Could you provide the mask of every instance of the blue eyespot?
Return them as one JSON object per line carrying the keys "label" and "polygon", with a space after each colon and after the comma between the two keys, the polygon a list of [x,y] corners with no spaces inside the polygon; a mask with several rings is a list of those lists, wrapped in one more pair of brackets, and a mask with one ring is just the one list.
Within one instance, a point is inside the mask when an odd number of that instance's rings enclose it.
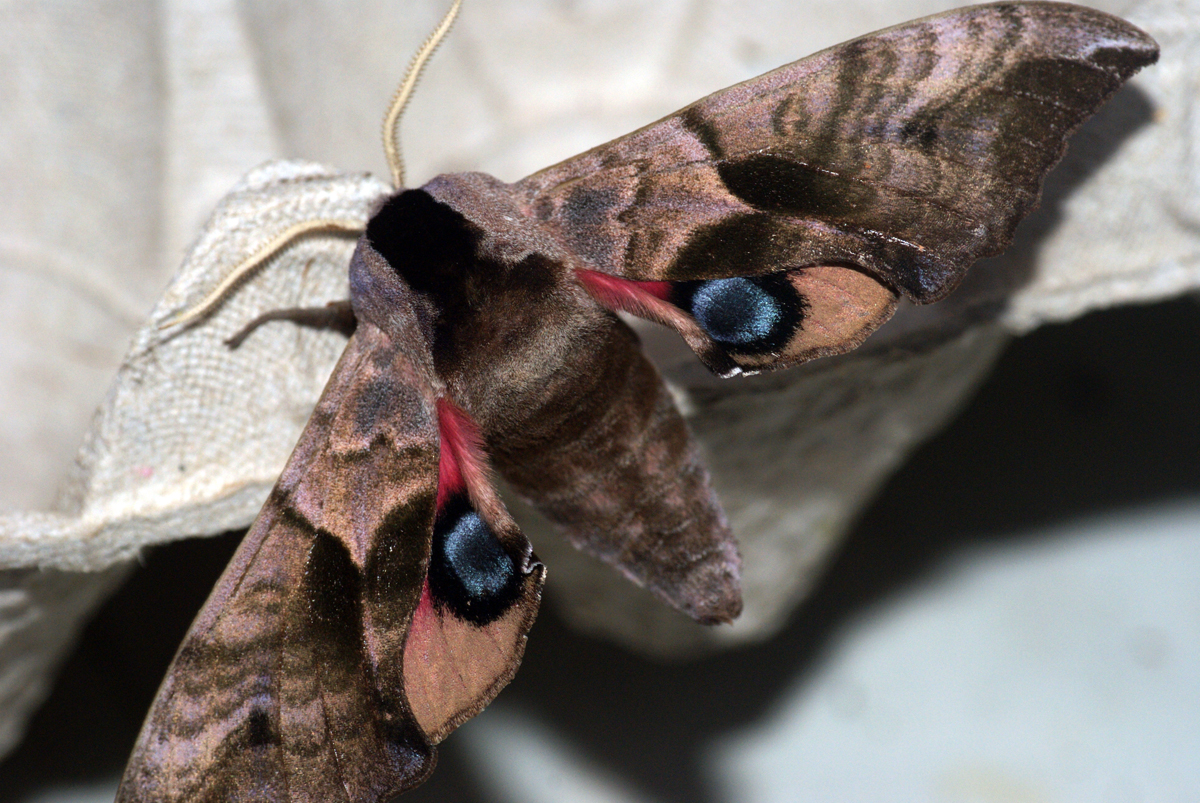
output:
{"label": "blue eyespot", "polygon": [[435,605],[460,619],[482,626],[494,621],[506,613],[522,592],[524,575],[495,532],[474,509],[465,493],[458,493],[445,502],[435,519],[427,579],[431,596]]}
{"label": "blue eyespot", "polygon": [[701,330],[711,339],[714,350],[708,359],[728,361],[732,355],[764,355],[778,353],[788,345],[802,327],[808,308],[808,302],[797,289],[794,278],[798,269],[789,269],[756,276],[698,280],[672,281],[669,299],[672,303],[692,316]]}
{"label": "blue eyespot", "polygon": [[458,579],[468,598],[477,599],[486,599],[497,595],[504,590],[511,580],[514,572],[511,559],[490,529],[477,513],[469,510],[463,513],[445,533],[442,550],[448,567]]}
{"label": "blue eyespot", "polygon": [[696,321],[709,336],[720,343],[737,346],[750,344],[765,339],[776,329],[784,314],[779,302],[761,286],[749,278],[735,277],[704,282],[696,289],[691,299],[691,312]]}

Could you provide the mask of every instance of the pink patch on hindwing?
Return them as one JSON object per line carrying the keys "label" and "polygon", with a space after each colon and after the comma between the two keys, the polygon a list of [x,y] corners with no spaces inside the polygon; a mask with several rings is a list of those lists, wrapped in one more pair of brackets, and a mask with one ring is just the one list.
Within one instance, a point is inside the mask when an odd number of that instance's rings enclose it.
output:
{"label": "pink patch on hindwing", "polygon": [[478,427],[465,412],[444,397],[437,400],[437,407],[440,441],[439,470],[436,509],[441,511],[446,501],[465,488],[468,494],[487,483],[487,464]]}

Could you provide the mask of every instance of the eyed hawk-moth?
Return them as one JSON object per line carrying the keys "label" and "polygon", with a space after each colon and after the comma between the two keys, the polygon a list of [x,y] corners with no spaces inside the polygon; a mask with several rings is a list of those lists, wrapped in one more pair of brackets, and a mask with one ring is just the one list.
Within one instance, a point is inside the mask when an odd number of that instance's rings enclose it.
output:
{"label": "eyed hawk-moth", "polygon": [[965,8],[894,27],[840,45],[715,94],[638,131],[509,185],[481,173],[447,174],[380,199],[349,263],[353,335],[273,492],[181,645],[143,727],[116,798],[122,803],[221,801],[380,801],[420,783],[432,769],[436,744],[490,701],[516,670],[539,603],[545,571],[494,489],[491,468],[561,528],[573,542],[703,624],[729,622],[741,607],[738,551],[687,425],[620,311],[674,328],[709,369],[723,377],[776,369],[853,349],[891,316],[901,295],[924,304],[948,295],[973,261],[1005,249],[1017,223],[1037,205],[1042,179],[1063,154],[1066,138],[1135,72],[1158,58],[1154,40],[1120,19],[1075,5],[1013,2]]}

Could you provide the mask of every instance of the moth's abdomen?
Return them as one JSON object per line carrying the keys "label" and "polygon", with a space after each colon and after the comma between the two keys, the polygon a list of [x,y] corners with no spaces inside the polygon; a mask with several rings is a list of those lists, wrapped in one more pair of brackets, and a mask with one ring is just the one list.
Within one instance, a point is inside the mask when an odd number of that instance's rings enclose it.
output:
{"label": "moth's abdomen", "polygon": [[561,370],[554,396],[548,393],[538,418],[504,432],[493,444],[495,462],[511,485],[565,531],[577,546],[607,562],[694,619],[709,624],[731,622],[741,610],[739,560],[734,540],[689,431],[662,379],[641,351],[636,335],[618,319],[596,310],[597,324],[605,328]]}

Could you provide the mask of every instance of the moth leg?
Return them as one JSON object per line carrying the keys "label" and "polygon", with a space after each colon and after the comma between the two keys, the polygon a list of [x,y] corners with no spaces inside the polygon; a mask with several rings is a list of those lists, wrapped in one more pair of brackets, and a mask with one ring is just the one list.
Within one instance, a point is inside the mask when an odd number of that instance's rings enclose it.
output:
{"label": "moth leg", "polygon": [[224,342],[231,349],[237,349],[247,337],[262,325],[271,321],[286,320],[302,326],[321,329],[330,329],[341,333],[348,337],[354,333],[358,324],[349,299],[330,302],[322,307],[300,307],[272,310],[257,316]]}

